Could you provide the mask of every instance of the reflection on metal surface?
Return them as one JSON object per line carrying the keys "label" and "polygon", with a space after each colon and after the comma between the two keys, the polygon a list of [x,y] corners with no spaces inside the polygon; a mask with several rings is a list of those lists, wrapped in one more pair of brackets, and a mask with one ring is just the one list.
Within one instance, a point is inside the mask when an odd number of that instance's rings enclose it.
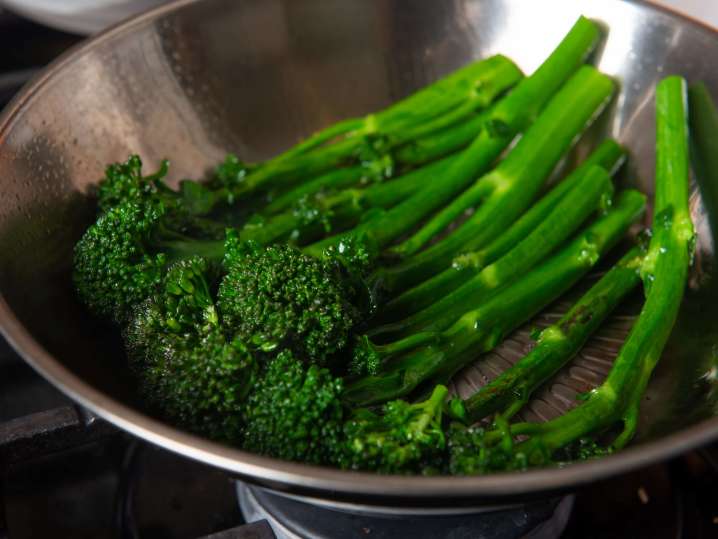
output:
{"label": "reflection on metal surface", "polygon": [[[714,322],[718,295],[714,286],[690,291],[675,333],[650,386],[643,412],[644,443],[615,456],[562,469],[469,478],[417,477],[387,478],[274,461],[187,435],[145,415],[137,401],[114,334],[89,318],[75,301],[69,281],[71,247],[93,215],[93,207],[84,194],[101,175],[105,165],[138,151],[150,167],[164,157],[172,157],[172,177],[200,176],[228,150],[238,151],[247,160],[263,158],[330,122],[376,109],[478,56],[500,51],[516,59],[524,70],[532,70],[582,12],[601,21],[609,29],[606,44],[596,57],[600,67],[619,79],[623,92],[596,127],[577,145],[576,155],[585,155],[589,141],[610,133],[630,147],[632,161],[622,180],[651,193],[654,155],[653,84],[666,74],[683,73],[690,81],[703,80],[718,98],[718,37],[707,29],[643,4],[611,0],[554,0],[550,3],[527,0],[456,0],[452,2],[356,0],[342,2],[270,0],[186,0],[155,11],[103,35],[58,62],[9,106],[0,122],[0,165],[3,196],[0,200],[0,326],[22,355],[64,391],[121,427],[162,446],[224,468],[273,488],[376,503],[410,498],[418,505],[452,503],[522,496],[569,487],[679,452],[718,435],[718,422],[701,379],[718,338]],[[569,401],[572,395],[563,388],[559,397]]]}
{"label": "reflection on metal surface", "polygon": [[[535,393],[526,406],[517,416],[517,420],[530,421],[547,421],[564,413],[580,404],[579,396],[601,384],[608,374],[609,370],[632,326],[638,311],[636,301],[629,300],[619,307],[587,342],[575,358]],[[574,290],[511,335],[491,352],[479,358],[460,372],[455,378],[452,389],[462,397],[467,397],[497,377],[527,354],[535,343],[532,334],[535,329],[542,329],[557,322],[570,308],[574,302],[581,294]],[[594,273],[586,278],[578,288],[584,291],[600,276]]]}
{"label": "reflection on metal surface", "polygon": [[249,522],[263,520],[269,523],[278,539],[330,539],[336,537],[339,529],[344,539],[362,539],[369,535],[377,539],[392,539],[400,537],[411,537],[417,539],[431,539],[439,537],[498,539],[521,537],[535,539],[550,539],[560,536],[565,528],[574,503],[574,495],[569,495],[559,499],[547,499],[511,507],[488,506],[459,508],[450,507],[433,510],[425,508],[419,509],[397,507],[377,508],[354,504],[318,503],[314,500],[285,496],[237,481],[238,500],[245,520]]}

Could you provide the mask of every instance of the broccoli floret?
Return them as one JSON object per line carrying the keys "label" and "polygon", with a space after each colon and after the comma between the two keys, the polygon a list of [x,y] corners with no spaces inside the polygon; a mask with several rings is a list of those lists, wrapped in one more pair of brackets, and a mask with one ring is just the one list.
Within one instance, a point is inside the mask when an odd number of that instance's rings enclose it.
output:
{"label": "broccoli floret", "polygon": [[335,245],[331,245],[325,249],[322,258],[336,263],[340,266],[349,274],[364,279],[372,269],[372,265],[378,256],[378,248],[370,243],[369,239],[357,234],[358,235],[344,237]]}
{"label": "broccoli floret", "polygon": [[226,188],[230,190],[237,187],[244,179],[251,170],[250,166],[243,162],[235,154],[228,154],[222,163],[215,167],[214,174],[210,180],[209,185],[214,188]]}
{"label": "broccoli floret", "polygon": [[224,249],[222,264],[225,272],[229,271],[233,266],[243,264],[246,258],[261,251],[261,244],[252,240],[246,241],[241,238],[238,230],[234,229],[227,229],[225,234]]}
{"label": "broccoli floret", "polygon": [[215,439],[238,443],[244,426],[242,417],[247,396],[253,387],[258,372],[256,360],[240,339],[228,340],[220,330],[213,330],[198,339],[184,335],[168,334],[155,338],[147,352],[144,368],[135,371],[140,383],[140,390],[145,399],[169,418],[191,431],[207,435]]}
{"label": "broccoli floret", "polygon": [[388,403],[378,412],[365,408],[349,412],[341,403],[342,379],[334,376],[326,369],[313,365],[308,366],[285,350],[269,363],[264,374],[257,383],[248,399],[245,414],[246,429],[243,446],[248,450],[279,458],[322,464],[332,464],[346,469],[369,470],[385,473],[435,473],[439,471],[445,451],[445,442],[442,426],[442,411],[448,391],[445,386],[437,386],[429,399],[415,404],[399,400]]}
{"label": "broccoli floret", "polygon": [[126,343],[131,355],[136,359],[145,355],[144,349],[156,339],[162,339],[166,334],[191,335],[203,335],[219,327],[219,318],[210,290],[210,282],[217,270],[202,257],[195,256],[170,265],[157,292],[132,308],[132,314],[124,331]]}
{"label": "broccoli floret", "polygon": [[373,375],[378,373],[381,366],[381,357],[374,346],[365,334],[356,338],[355,343],[351,350],[352,355],[348,370],[350,374],[359,376],[364,375]]}
{"label": "broccoli floret", "polygon": [[170,331],[177,332],[189,332],[198,331],[202,333],[210,328],[218,326],[219,322],[217,311],[210,291],[209,281],[213,280],[210,276],[216,273],[216,269],[204,258],[199,256],[194,256],[188,259],[179,261],[171,266],[164,281],[163,308],[165,315],[165,323]]}
{"label": "broccoli floret", "polygon": [[210,213],[221,204],[232,204],[235,199],[233,191],[241,177],[239,162],[227,161],[217,169],[215,176],[205,184],[192,180],[182,180],[179,184],[179,190],[174,190],[163,181],[169,171],[169,160],[163,160],[158,171],[146,176],[142,176],[142,161],[138,155],[131,155],[125,163],[113,163],[106,168],[105,177],[100,181],[97,191],[99,209],[101,213],[127,202],[152,202],[161,203],[168,207],[180,209],[190,215],[203,216]]}
{"label": "broccoli floret", "polygon": [[261,454],[289,460],[309,462],[318,464],[336,461],[337,452],[341,447],[343,409],[339,397],[342,390],[342,381],[327,370],[314,365],[307,366],[285,349],[269,362],[263,375],[255,385],[248,399],[245,411],[246,430],[244,440],[244,448]]}
{"label": "broccoli floret", "polygon": [[455,422],[447,429],[448,447],[448,472],[457,475],[472,475],[503,471],[522,471],[532,467],[541,467],[579,460],[586,460],[607,455],[612,452],[611,448],[603,446],[591,437],[581,437],[556,450],[552,448],[539,436],[533,437],[527,432],[525,436],[529,439],[517,441],[509,423],[499,415],[494,423],[490,428],[468,427]]}
{"label": "broccoli floret", "polygon": [[194,232],[196,227],[203,228],[203,223],[194,221],[186,215],[167,208],[163,203],[129,201],[111,208],[103,214],[88,229],[75,247],[73,279],[80,298],[94,313],[121,323],[125,320],[131,307],[141,302],[156,290],[162,280],[169,262],[185,259],[201,253],[211,260],[220,260],[223,253],[223,242],[188,238],[185,234]]}
{"label": "broccoli floret", "polygon": [[230,239],[225,262],[227,273],[219,287],[218,304],[224,324],[253,346],[265,352],[287,348],[295,352],[298,357],[305,357],[320,363],[345,346],[356,317],[355,310],[347,300],[340,278],[330,265],[305,255],[288,245],[278,245],[265,248],[244,244],[235,247]]}
{"label": "broccoli floret", "polygon": [[121,322],[125,317],[129,308],[145,299],[161,282],[167,261],[166,254],[151,250],[149,246],[158,224],[164,213],[164,207],[130,202],[112,208],[100,217],[85,233],[75,247],[73,279],[80,298],[95,314]]}
{"label": "broccoli floret", "polygon": [[337,244],[329,247],[323,252],[322,258],[327,264],[331,265],[340,276],[346,296],[359,311],[364,319],[370,318],[377,310],[378,302],[374,292],[369,286],[367,279],[378,257],[378,249],[368,239],[358,234],[344,238]]}
{"label": "broccoli floret", "polygon": [[112,208],[128,201],[142,201],[157,195],[159,191],[167,189],[162,182],[168,171],[169,163],[166,159],[162,161],[159,169],[156,173],[146,176],[142,176],[142,161],[138,155],[131,155],[125,163],[114,163],[107,166],[105,172],[105,177],[100,181],[97,191],[99,211],[105,212]]}
{"label": "broccoli floret", "polygon": [[132,369],[140,383],[141,392],[147,400],[170,418],[193,431],[206,434],[214,438],[238,442],[242,428],[242,406],[258,372],[258,362],[240,339],[226,337],[224,329],[220,327],[208,280],[214,277],[214,269],[200,256],[174,263],[168,270],[158,291],[133,309],[133,314],[123,333]]}
{"label": "broccoli floret", "polygon": [[219,330],[219,320],[214,302],[209,290],[208,280],[212,277],[209,264],[205,259],[197,256],[171,264],[156,291],[143,301],[133,306],[127,322],[123,329],[123,334],[131,365],[134,371],[139,372],[161,360],[156,350],[175,345],[168,341],[198,340],[209,333]]}
{"label": "broccoli floret", "polygon": [[[447,430],[448,472],[454,475],[472,475],[483,474],[494,471],[524,469],[528,466],[524,454],[512,454],[513,442],[509,435],[502,435],[501,431],[488,431],[481,427],[468,427],[459,423],[452,423]],[[495,442],[497,436],[499,444]]]}
{"label": "broccoli floret", "polygon": [[437,385],[428,399],[414,404],[401,400],[391,401],[383,406],[381,413],[376,413],[366,409],[358,409],[345,425],[346,447],[346,459],[343,464],[355,469],[371,470],[386,473],[435,473],[440,470],[445,448],[445,438],[442,426],[442,413],[448,390],[445,386]]}
{"label": "broccoli floret", "polygon": [[587,460],[601,457],[609,455],[613,452],[612,446],[604,446],[594,439],[589,437],[583,437],[556,451],[554,458],[560,462],[566,462]]}

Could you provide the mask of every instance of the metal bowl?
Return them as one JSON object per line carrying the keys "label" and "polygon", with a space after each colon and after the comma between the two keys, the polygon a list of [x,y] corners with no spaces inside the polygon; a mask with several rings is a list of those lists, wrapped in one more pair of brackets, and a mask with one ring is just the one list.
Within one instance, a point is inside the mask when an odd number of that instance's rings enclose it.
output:
{"label": "metal bowl", "polygon": [[[715,287],[695,278],[674,333],[643,405],[640,436],[631,448],[613,456],[564,468],[474,477],[390,477],[339,471],[264,458],[190,435],[147,415],[137,399],[116,336],[89,319],[74,297],[69,276],[72,247],[95,213],[84,192],[101,177],[105,165],[138,151],[150,167],[166,156],[171,157],[174,178],[201,176],[229,150],[248,160],[265,158],[329,122],[374,110],[473,59],[499,52],[509,55],[527,72],[533,71],[581,13],[603,22],[609,35],[595,58],[600,68],[620,80],[623,89],[602,121],[576,148],[577,155],[585,153],[589,141],[599,134],[610,134],[629,146],[632,160],[624,180],[652,193],[654,130],[653,87],[666,74],[679,73],[718,92],[718,36],[708,28],[648,4],[615,0],[538,2],[530,0],[381,1],[184,0],[157,9],[110,30],[62,57],[24,90],[5,111],[0,122],[0,279],[2,332],[27,361],[72,398],[122,428],[163,447],[236,473],[241,478],[275,489],[325,498],[385,504],[448,506],[486,501],[497,503],[562,490],[674,455],[717,437],[718,423],[710,378],[716,344]],[[711,241],[698,198],[693,198],[702,254],[710,254]]]}

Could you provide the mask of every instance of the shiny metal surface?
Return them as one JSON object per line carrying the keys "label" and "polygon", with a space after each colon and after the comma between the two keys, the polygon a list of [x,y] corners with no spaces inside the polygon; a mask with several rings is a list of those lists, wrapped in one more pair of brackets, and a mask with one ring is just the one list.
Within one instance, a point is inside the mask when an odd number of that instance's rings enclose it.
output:
{"label": "shiny metal surface", "polygon": [[[266,157],[319,127],[335,120],[373,110],[474,58],[497,52],[512,56],[526,72],[534,69],[582,12],[605,23],[609,37],[597,55],[598,66],[621,80],[622,92],[593,131],[578,145],[575,155],[584,155],[591,139],[608,132],[631,147],[631,163],[623,181],[652,192],[654,124],[653,85],[670,72],[705,81],[718,98],[718,35],[698,24],[641,3],[612,0],[553,0],[549,3],[529,0],[380,1],[185,0],[163,7],[106,32],[62,58],[36,80],[7,108],[0,121],[0,292],[0,327],[16,349],[41,373],[82,404],[125,429],[163,447],[232,471],[249,481],[290,493],[376,504],[453,506],[481,502],[501,503],[569,488],[681,452],[718,436],[718,420],[710,374],[716,360],[716,287],[696,271],[676,331],[650,386],[643,411],[641,436],[630,449],[605,459],[555,469],[477,477],[382,477],[288,463],[253,455],[186,434],[145,414],[137,401],[114,336],[88,318],[74,300],[68,274],[72,246],[94,214],[84,194],[101,175],[105,165],[138,151],[150,167],[166,156],[172,157],[172,177],[200,176],[230,149],[249,161]],[[699,233],[699,269],[710,268],[712,242],[697,195],[693,205]]]}
{"label": "shiny metal surface", "polygon": [[[636,293],[620,305],[588,341],[575,357],[546,384],[537,391],[518,415],[517,420],[537,422],[547,421],[563,414],[582,403],[578,396],[593,389],[604,381],[621,347],[631,328],[640,309],[640,299]],[[531,336],[535,329],[546,327],[556,322],[569,310],[571,306],[599,277],[602,271],[598,270],[589,275],[563,298],[517,330],[492,351],[479,357],[454,377],[450,389],[463,398],[467,398],[525,356],[536,343]]]}
{"label": "shiny metal surface", "polygon": [[236,482],[237,498],[246,522],[267,521],[278,539],[335,539],[340,529],[342,539],[364,539],[368,536],[379,539],[391,539],[409,537],[413,539],[434,539],[438,537],[461,538],[480,538],[484,539],[514,537],[537,539],[554,539],[560,536],[565,529],[574,504],[575,495],[570,495],[557,499],[545,498],[529,504],[520,504],[510,507],[479,507],[423,508],[415,509],[383,507],[334,502],[330,504],[320,504],[315,501],[271,491],[241,482]]}

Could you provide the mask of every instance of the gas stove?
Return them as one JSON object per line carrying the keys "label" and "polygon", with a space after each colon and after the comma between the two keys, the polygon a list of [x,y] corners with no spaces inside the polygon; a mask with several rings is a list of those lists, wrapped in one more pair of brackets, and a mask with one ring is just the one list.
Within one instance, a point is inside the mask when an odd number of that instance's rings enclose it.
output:
{"label": "gas stove", "polygon": [[[571,495],[502,509],[478,507],[453,513],[428,511],[381,510],[351,505],[326,506],[273,492],[239,482],[231,475],[162,450],[120,431],[72,403],[33,371],[0,339],[0,539],[19,539],[43,537],[101,538],[212,538],[216,539],[308,537],[345,538],[449,537],[454,538],[643,538],[705,538],[718,536],[718,495],[714,487],[718,478],[718,447],[707,447],[668,462],[595,484]],[[49,30],[0,12],[0,108],[33,75],[55,56],[79,41],[80,37]]]}

